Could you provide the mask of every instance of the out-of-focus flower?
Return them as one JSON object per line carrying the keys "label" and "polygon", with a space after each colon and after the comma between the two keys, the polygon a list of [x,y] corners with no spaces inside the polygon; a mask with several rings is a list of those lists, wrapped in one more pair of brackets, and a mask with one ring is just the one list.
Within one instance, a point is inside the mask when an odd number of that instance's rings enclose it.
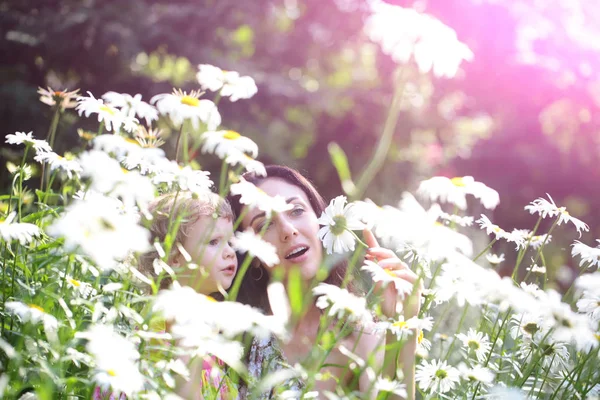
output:
{"label": "out-of-focus flower", "polygon": [[153,97],[150,102],[155,105],[160,113],[169,117],[175,126],[179,128],[185,120],[190,120],[194,129],[198,129],[200,121],[206,125],[208,130],[215,130],[221,123],[221,116],[216,106],[212,101],[205,99],[199,99],[202,93],[195,91],[189,93],[176,89],[170,94],[160,94]]}
{"label": "out-of-focus flower", "polygon": [[192,169],[190,166],[182,167],[172,160],[171,162],[162,164],[162,170],[156,173],[152,180],[156,184],[165,183],[170,188],[175,184],[180,190],[189,191],[193,193],[198,193],[210,190],[213,184],[209,177],[210,173],[208,171],[196,170]]}
{"label": "out-of-focus flower", "polygon": [[525,337],[523,339],[532,340],[534,336],[542,329],[541,318],[539,314],[535,313],[520,313],[512,316],[510,322],[510,327],[509,331],[512,338],[515,339]]}
{"label": "out-of-focus flower", "polygon": [[489,263],[495,266],[501,263],[505,260],[504,254],[497,255],[495,254],[486,254],[486,258]]}
{"label": "out-of-focus flower", "polygon": [[48,339],[55,343],[57,340],[58,321],[55,317],[45,312],[43,308],[34,304],[26,304],[16,301],[5,302],[5,307],[6,311],[19,317],[23,323],[30,323],[35,324],[42,323],[45,332]]}
{"label": "out-of-focus flower", "polygon": [[266,170],[264,164],[254,159],[243,152],[235,149],[231,149],[225,161],[228,165],[234,165],[238,164],[244,167],[245,171],[255,174],[259,176],[267,176]]}
{"label": "out-of-focus flower", "polygon": [[158,148],[166,142],[161,138],[163,131],[159,129],[146,128],[140,124],[137,129],[134,133],[135,138],[142,148]]}
{"label": "out-of-focus flower", "polygon": [[240,195],[240,203],[252,208],[256,207],[260,210],[265,212],[268,218],[273,212],[279,213],[289,210],[294,206],[287,203],[283,197],[278,195],[272,197],[268,195],[253,184],[247,181],[242,178],[239,182],[231,185],[230,189],[231,195]]}
{"label": "out-of-focus flower", "polygon": [[123,215],[115,205],[114,199],[110,199],[100,195],[86,196],[85,200],[74,201],[66,210],[48,229],[49,234],[56,237],[64,237],[66,251],[72,251],[78,249],[88,256],[103,270],[113,269],[119,261],[124,259],[132,252],[144,252],[150,248],[148,231],[138,224],[135,216]]}
{"label": "out-of-focus flower", "polygon": [[369,272],[374,282],[381,282],[385,285],[391,283],[395,286],[399,296],[403,299],[412,292],[413,284],[405,280],[398,277],[393,270],[388,270],[383,268],[376,263],[369,260],[365,260],[361,270]]}
{"label": "out-of-focus flower", "polygon": [[350,231],[364,229],[366,225],[356,211],[352,203],[346,205],[346,196],[338,196],[332,200],[322,213],[318,220],[320,225],[324,225],[318,232],[319,237],[327,251],[328,254],[337,253],[343,253],[355,250],[355,237]]}
{"label": "out-of-focus flower", "polygon": [[549,343],[541,340],[537,334],[533,339],[520,342],[519,348],[516,352],[517,357],[523,360],[524,365],[532,361],[530,360],[539,358],[540,365],[545,369],[550,368],[550,371],[557,372],[569,367],[569,352],[564,342],[553,342]]}
{"label": "out-of-focus flower", "polygon": [[224,159],[237,150],[245,153],[249,153],[253,158],[256,158],[258,154],[258,148],[255,142],[248,138],[241,135],[237,132],[229,130],[224,130],[220,131],[207,131],[201,135],[202,145],[201,151],[204,153],[212,153],[218,156],[219,158]]}
{"label": "out-of-focus flower", "polygon": [[487,368],[477,364],[472,367],[468,367],[466,364],[462,363],[458,365],[458,369],[462,378],[470,382],[480,382],[485,385],[489,386],[494,382],[495,374],[491,370]]}
{"label": "out-of-focus flower", "polygon": [[102,99],[96,99],[91,92],[87,92],[90,97],[81,96],[77,98],[78,105],[77,103],[76,109],[81,117],[82,114],[88,117],[92,114],[98,114],[98,122],[103,122],[106,129],[108,131],[118,132],[122,127],[130,128],[131,124],[132,118],[129,118],[119,110],[111,105],[105,104]]}
{"label": "out-of-focus flower", "polygon": [[397,381],[386,378],[378,377],[375,383],[375,389],[377,393],[389,393],[394,394],[403,398],[407,397],[406,385]]}
{"label": "out-of-focus flower", "polygon": [[272,267],[276,265],[280,262],[276,248],[271,244],[265,241],[251,230],[247,230],[242,232],[236,232],[236,236],[232,238],[232,244],[235,250],[242,253],[248,253],[252,256],[258,258],[269,267]]}
{"label": "out-of-focus flower", "polygon": [[531,272],[532,273],[542,275],[546,274],[547,271],[545,266],[539,266],[536,264],[532,264],[531,266],[526,268],[526,270]]}
{"label": "out-of-focus flower", "polygon": [[499,203],[499,196],[498,192],[482,183],[476,181],[470,176],[450,178],[438,176],[421,182],[418,189],[418,193],[431,201],[436,201],[447,202],[453,204],[461,210],[466,210],[467,206],[466,195],[469,194],[480,200],[483,206],[488,209],[494,209]]}
{"label": "out-of-focus flower", "polygon": [[248,76],[240,76],[238,72],[232,71],[226,71],[214,66],[205,64],[198,65],[199,71],[196,76],[199,83],[203,89],[215,92],[219,91],[221,96],[225,97],[229,97],[232,102],[242,99],[249,99],[257,93],[257,88],[254,80]]}
{"label": "out-of-focus flower", "polygon": [[64,91],[56,91],[49,87],[47,90],[43,88],[39,87],[37,92],[41,95],[39,101],[52,107],[58,106],[61,111],[63,111],[66,109],[75,108],[76,104],[77,104],[75,100],[78,95],[79,89],[70,92],[65,89]]}
{"label": "out-of-focus flower", "polygon": [[558,207],[548,193],[549,201],[543,198],[539,198],[531,202],[529,205],[525,206],[525,210],[529,211],[532,214],[539,214],[542,218],[559,216],[557,224],[558,225],[571,222],[575,227],[581,237],[582,231],[589,231],[589,226],[580,220],[571,216],[565,207]]}
{"label": "out-of-focus flower", "polygon": [[[582,259],[579,264],[580,267],[587,264],[587,268],[591,268],[595,266],[600,268],[600,244],[594,248],[586,245],[579,241],[575,241],[572,245],[572,252],[571,250],[572,257],[578,256]],[[596,240],[599,244],[600,240]]]}
{"label": "out-of-focus flower", "polygon": [[576,304],[579,312],[587,315],[596,323],[600,322],[600,293],[588,291],[587,290],[583,292],[582,297],[578,300]]}
{"label": "out-of-focus flower", "polygon": [[486,334],[473,330],[475,329],[470,328],[466,335],[462,333],[456,335],[457,339],[462,342],[463,347],[467,352],[472,351],[474,352],[479,362],[484,362],[491,347],[489,340]]}
{"label": "out-of-focus flower", "polygon": [[23,132],[15,132],[15,134],[6,134],[6,143],[15,145],[19,145],[23,144],[30,145],[35,149],[37,153],[42,152],[49,152],[53,150],[48,143],[44,140],[37,139],[33,138],[32,132],[25,133]]}
{"label": "out-of-focus flower", "polygon": [[158,120],[158,112],[155,107],[141,100],[143,95],[137,93],[134,97],[128,94],[121,94],[113,91],[109,91],[102,96],[105,102],[111,106],[120,108],[121,112],[126,115],[132,117],[137,116],[144,119],[147,125],[151,125],[152,121]]}
{"label": "out-of-focus flower", "polygon": [[2,240],[9,243],[16,239],[22,246],[30,243],[36,238],[41,236],[42,232],[38,226],[30,223],[19,223],[13,222],[16,216],[16,212],[11,212],[4,221],[0,221],[0,236]]}
{"label": "out-of-focus flower", "polygon": [[140,356],[135,344],[131,341],[116,332],[113,327],[105,325],[94,325],[86,331],[77,333],[76,337],[89,340],[86,346],[86,351],[94,357],[95,370],[94,379],[102,389],[125,394],[130,397],[144,388],[144,378],[137,366],[137,362]]}
{"label": "out-of-focus flower", "polygon": [[48,163],[51,171],[58,169],[64,171],[67,175],[69,179],[72,179],[74,174],[77,175],[83,170],[76,160],[70,160],[57,154],[53,152],[41,152],[34,157],[34,161],[35,160],[41,163]]}
{"label": "out-of-focus flower", "polygon": [[415,381],[419,384],[419,389],[430,392],[442,394],[451,391],[460,381],[460,375],[457,369],[447,364],[446,361],[438,360],[433,360],[430,362],[425,360],[416,367]]}
{"label": "out-of-focus flower", "polygon": [[395,62],[402,63],[407,63],[412,55],[421,72],[426,73],[432,70],[435,76],[453,78],[463,60],[471,61],[473,57],[472,51],[463,43],[458,40],[455,31],[430,15],[423,14],[413,9],[378,2],[373,5],[372,15],[368,17],[365,26],[365,31],[371,40],[381,45],[383,52],[390,55]]}
{"label": "out-of-focus flower", "polygon": [[317,308],[325,309],[329,308],[328,315],[340,318],[346,316],[353,321],[359,321],[365,323],[372,320],[371,315],[366,307],[366,298],[358,297],[350,293],[345,289],[332,285],[321,283],[313,289],[313,294],[318,297],[316,303]]}
{"label": "out-of-focus flower", "polygon": [[472,225],[473,223],[474,218],[470,216],[465,216],[451,215],[447,213],[443,212],[440,212],[439,218],[447,222],[456,224],[463,227],[467,227]]}

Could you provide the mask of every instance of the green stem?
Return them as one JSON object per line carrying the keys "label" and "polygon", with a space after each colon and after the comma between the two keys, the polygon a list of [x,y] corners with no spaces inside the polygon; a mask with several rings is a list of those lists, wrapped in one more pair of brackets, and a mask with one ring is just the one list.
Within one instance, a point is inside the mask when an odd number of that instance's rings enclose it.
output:
{"label": "green stem", "polygon": [[179,162],[180,144],[180,142],[183,130],[184,124],[182,121],[177,138],[176,145],[176,155],[175,159],[177,163]]}
{"label": "green stem", "polygon": [[519,267],[529,246],[531,239],[535,234],[541,222],[542,218],[541,216],[540,216],[537,221],[535,226],[528,239],[525,245],[518,255],[516,264],[512,274],[511,275],[511,279],[514,281],[517,275]]}
{"label": "green stem", "polygon": [[[457,331],[455,332],[459,333],[461,329],[469,309],[469,303],[466,303],[458,325]],[[444,360],[448,360],[448,358],[450,355],[455,343],[457,339],[455,334],[452,340],[444,358]]]}
{"label": "green stem", "polygon": [[396,79],[395,89],[383,130],[378,144],[370,161],[359,178],[356,185],[355,189],[350,197],[353,200],[360,198],[377,173],[382,167],[392,143],[393,135],[399,118],[401,102],[404,91],[404,83],[402,77],[402,68],[396,71],[397,76]]}
{"label": "green stem", "polygon": [[25,161],[30,147],[32,145],[28,144],[27,144],[24,151],[24,155],[21,162],[19,173],[19,188],[18,195],[19,193],[18,200],[18,222],[21,222],[22,213],[23,193],[23,178]]}
{"label": "green stem", "polygon": [[55,106],[55,110],[51,124],[48,133],[46,140],[47,140],[51,148],[53,148],[56,135],[56,133],[61,112],[60,109],[60,105]]}
{"label": "green stem", "polygon": [[493,245],[497,240],[497,238],[494,238],[476,257],[472,260],[473,262],[477,261],[480,257],[488,252],[488,251]]}
{"label": "green stem", "polygon": [[223,160],[220,174],[219,185],[219,195],[224,197],[225,193],[224,194],[226,179],[228,168],[228,164]]}

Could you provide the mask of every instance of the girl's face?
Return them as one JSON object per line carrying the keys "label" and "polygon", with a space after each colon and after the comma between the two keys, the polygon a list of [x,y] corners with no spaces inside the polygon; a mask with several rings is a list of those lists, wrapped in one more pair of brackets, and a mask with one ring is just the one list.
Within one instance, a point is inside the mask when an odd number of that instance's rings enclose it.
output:
{"label": "girl's face", "polygon": [[183,245],[186,251],[190,254],[192,261],[208,273],[208,277],[203,277],[198,273],[193,274],[186,283],[200,293],[207,295],[219,291],[219,286],[226,290],[230,287],[237,270],[237,256],[229,242],[233,234],[233,223],[230,219],[222,218],[213,219],[209,216],[202,216],[189,227]]}
{"label": "girl's face", "polygon": [[251,228],[257,234],[264,230],[263,239],[276,247],[280,262],[279,266],[288,269],[293,266],[299,266],[304,279],[309,280],[315,276],[322,261],[322,245],[318,237],[319,226],[316,215],[304,191],[298,187],[280,178],[267,178],[257,186],[271,196],[280,195],[293,207],[289,210],[272,216],[271,220],[267,221],[266,214],[257,208],[249,210],[242,222],[243,229]]}

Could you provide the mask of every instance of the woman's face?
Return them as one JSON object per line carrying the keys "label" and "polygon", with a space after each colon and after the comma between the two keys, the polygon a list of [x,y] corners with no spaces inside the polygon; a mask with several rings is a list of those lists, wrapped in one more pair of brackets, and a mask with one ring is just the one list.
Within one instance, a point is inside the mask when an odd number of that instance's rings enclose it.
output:
{"label": "woman's face", "polygon": [[264,230],[263,239],[276,247],[280,262],[279,266],[287,270],[294,266],[299,266],[304,279],[308,280],[315,276],[322,261],[322,245],[318,237],[319,226],[316,215],[304,191],[298,187],[280,178],[267,178],[257,186],[271,196],[281,195],[292,206],[290,210],[273,215],[269,222],[266,217],[265,213],[258,209],[252,209],[247,213],[242,222],[242,226],[245,230],[249,227],[257,234]]}

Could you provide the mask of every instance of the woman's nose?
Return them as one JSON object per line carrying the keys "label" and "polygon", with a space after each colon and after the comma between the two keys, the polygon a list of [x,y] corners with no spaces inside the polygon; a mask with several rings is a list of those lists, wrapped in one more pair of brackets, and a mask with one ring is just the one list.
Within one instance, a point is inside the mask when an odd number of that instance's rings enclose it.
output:
{"label": "woman's nose", "polygon": [[280,230],[280,239],[285,242],[291,240],[291,238],[296,236],[298,235],[298,231],[295,226],[292,222],[284,218],[282,218],[279,224]]}

